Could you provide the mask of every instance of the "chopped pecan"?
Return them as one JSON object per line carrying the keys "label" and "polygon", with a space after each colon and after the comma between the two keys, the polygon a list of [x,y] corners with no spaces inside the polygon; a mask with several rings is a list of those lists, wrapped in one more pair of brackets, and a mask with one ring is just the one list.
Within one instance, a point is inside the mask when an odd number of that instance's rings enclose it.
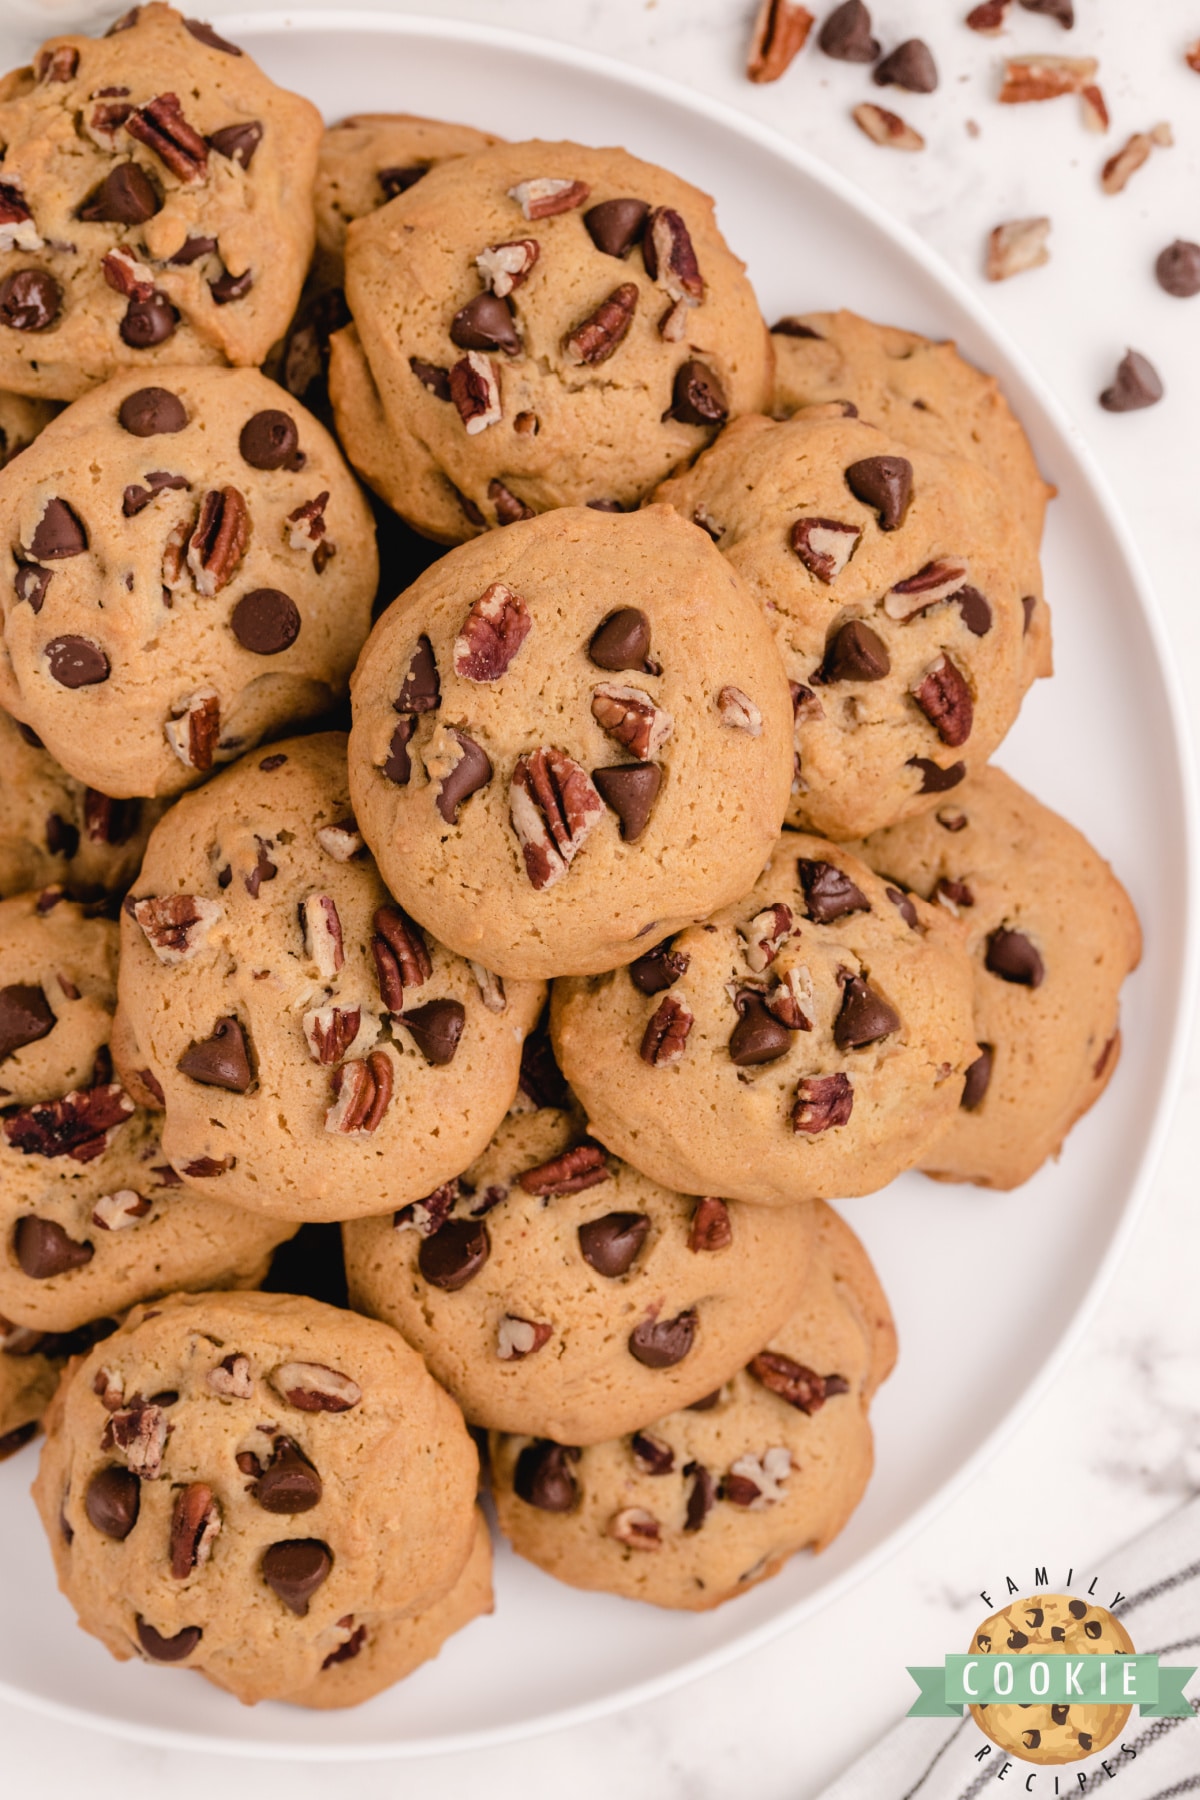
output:
{"label": "chopped pecan", "polygon": [[454,671],[461,677],[479,683],[497,681],[508,669],[532,627],[533,621],[524,600],[503,582],[493,582],[471,606],[453,646]]}
{"label": "chopped pecan", "polygon": [[21,194],[19,187],[12,181],[0,182],[0,253],[15,250],[30,252],[43,248],[43,241],[35,226],[32,215]]}
{"label": "chopped pecan", "polygon": [[183,183],[188,184],[202,180],[207,172],[209,149],[204,139],[185,119],[178,96],[168,92],[159,95],[131,113],[123,123],[129,134],[148,146]]}
{"label": "chopped pecan", "polygon": [[80,1163],[90,1162],[106,1150],[110,1134],[135,1112],[134,1102],[118,1083],[108,1083],[84,1089],[75,1089],[60,1098],[15,1109],[3,1117],[3,1130],[7,1142],[22,1153],[51,1157],[65,1156]]}
{"label": "chopped pecan", "polygon": [[283,1363],[270,1372],[267,1380],[276,1392],[290,1405],[302,1411],[340,1413],[357,1406],[362,1397],[362,1389],[358,1383],[343,1373],[322,1365],[298,1360]]}
{"label": "chopped pecan", "polygon": [[884,597],[884,610],[889,618],[906,622],[955,594],[969,580],[969,567],[965,559],[945,557],[927,563],[913,576],[894,585]]}
{"label": "chopped pecan", "polygon": [[967,15],[965,21],[967,27],[981,34],[992,35],[998,34],[1002,30],[1011,0],[981,0]]}
{"label": "chopped pecan", "polygon": [[638,301],[638,289],[634,283],[623,283],[610,292],[600,305],[563,339],[563,349],[569,361],[581,365],[596,365],[604,362],[613,355],[628,333],[635,315]]}
{"label": "chopped pecan", "polygon": [[105,1410],[110,1413],[118,1411],[124,1404],[124,1386],[123,1379],[119,1374],[105,1366],[99,1369],[93,1379],[92,1391],[100,1400]]}
{"label": "chopped pecan", "polygon": [[450,395],[469,435],[475,435],[501,420],[503,415],[498,376],[491,360],[480,351],[471,350],[449,370]]}
{"label": "chopped pecan", "polygon": [[707,1195],[697,1201],[689,1228],[688,1247],[691,1252],[716,1252],[729,1246],[733,1242],[732,1223],[727,1205],[722,1198]]}
{"label": "chopped pecan", "polygon": [[39,52],[35,65],[35,70],[38,80],[45,83],[71,81],[78,70],[79,51],[71,45],[61,44],[52,49],[46,48]]}
{"label": "chopped pecan", "polygon": [[209,490],[203,497],[196,526],[188,543],[186,557],[197,592],[211,598],[228,584],[245,552],[248,539],[249,515],[245,499],[236,487],[227,486],[219,490]]}
{"label": "chopped pecan", "polygon": [[347,863],[364,850],[364,842],[354,819],[346,819],[318,829],[315,834],[318,845],[337,862]]}
{"label": "chopped pecan", "polygon": [[662,1547],[660,1522],[646,1509],[639,1507],[628,1507],[610,1517],[606,1529],[606,1534],[627,1548],[642,1551],[656,1551]]}
{"label": "chopped pecan", "polygon": [[538,259],[540,246],[537,240],[526,238],[488,246],[476,256],[475,261],[486,285],[495,296],[503,299],[524,282]]}
{"label": "chopped pecan", "polygon": [[525,1171],[517,1179],[524,1192],[547,1198],[583,1191],[610,1178],[604,1151],[595,1144],[581,1144],[570,1149],[548,1162]]}
{"label": "chopped pecan", "polygon": [[264,840],[261,836],[255,835],[256,854],[254,866],[243,875],[243,884],[248,894],[256,900],[259,896],[262,884],[276,879],[278,872],[277,867],[270,858],[269,851],[273,846],[273,840]]}
{"label": "chopped pecan", "polygon": [[675,1453],[670,1445],[649,1431],[641,1431],[633,1433],[630,1440],[631,1454],[636,1467],[642,1474],[659,1476],[671,1473],[675,1465]]}
{"label": "chopped pecan", "polygon": [[826,1379],[811,1369],[778,1352],[766,1350],[754,1357],[747,1366],[748,1372],[768,1390],[799,1410],[810,1416],[820,1409],[826,1398]]}
{"label": "chopped pecan", "polygon": [[116,147],[117,134],[127,121],[134,109],[128,101],[101,99],[82,120],[84,130],[96,145],[104,151],[113,151]]}
{"label": "chopped pecan", "polygon": [[471,960],[469,964],[484,1006],[490,1012],[499,1014],[505,1012],[507,1004],[503,980],[483,965]]}
{"label": "chopped pecan", "polygon": [[774,82],[782,76],[805,44],[814,21],[814,15],[793,0],[761,0],[753,30],[746,71],[748,78],[758,84]]}
{"label": "chopped pecan", "polygon": [[1101,89],[1096,83],[1084,84],[1080,91],[1081,111],[1085,129],[1098,134],[1104,134],[1108,129],[1110,120],[1107,105]]}
{"label": "chopped pecan", "polygon": [[765,997],[764,1002],[768,1012],[789,1030],[812,1031],[815,1014],[815,988],[811,972],[804,965],[796,965],[783,973]]}
{"label": "chopped pecan", "polygon": [[861,529],[857,526],[819,517],[808,517],[795,520],[790,533],[790,546],[807,569],[824,584],[830,585],[843,570],[857,548],[861,537]]}
{"label": "chopped pecan", "polygon": [[128,1468],[146,1480],[155,1480],[159,1474],[170,1427],[163,1408],[134,1393],[126,1404],[111,1412],[102,1435],[100,1449],[123,1452]]}
{"label": "chopped pecan", "polygon": [[126,246],[118,246],[104,255],[101,261],[101,271],[108,286],[129,299],[139,301],[149,301],[155,293],[155,283],[152,270],[146,265],[138,261]]}
{"label": "chopped pecan", "polygon": [[553,885],[566,874],[572,861],[604,812],[604,804],[588,773],[562,750],[545,745],[518,759],[510,782],[510,816],[513,829],[522,849],[526,873],[533,887],[539,891]]}
{"label": "chopped pecan", "polygon": [[798,1084],[792,1115],[793,1130],[798,1133],[813,1135],[844,1125],[850,1118],[853,1106],[853,1089],[849,1077],[842,1071],[830,1075],[805,1077]]}
{"label": "chopped pecan", "polygon": [[1100,184],[1105,194],[1114,195],[1122,192],[1132,175],[1145,163],[1156,145],[1169,146],[1173,141],[1170,127],[1163,122],[1147,133],[1139,132],[1132,134],[1124,145],[1106,161],[1101,172]]}
{"label": "chopped pecan", "polygon": [[406,989],[418,987],[430,978],[432,966],[422,930],[398,906],[389,905],[377,909],[374,918],[374,933],[371,946],[375,960],[381,997],[386,1010],[397,1013],[403,1009]]}
{"label": "chopped pecan", "polygon": [[760,1457],[747,1453],[736,1459],[721,1484],[721,1498],[733,1504],[757,1511],[786,1498],[786,1482],[792,1471],[791,1451],[779,1445],[768,1449]]}
{"label": "chopped pecan", "polygon": [[145,486],[130,484],[124,488],[122,512],[125,517],[133,517],[145,509],[160,492],[171,491],[189,491],[192,485],[184,476],[165,471],[150,471],[145,477]]}
{"label": "chopped pecan", "polygon": [[336,553],[336,546],[328,536],[324,510],[329,500],[329,492],[325,491],[303,503],[286,516],[289,529],[288,541],[291,548],[306,551],[312,546],[312,562],[317,575],[322,574]]}
{"label": "chopped pecan", "polygon": [[743,691],[733,685],[727,685],[718,692],[716,704],[723,723],[733,728],[745,731],[756,738],[762,734],[763,721],[760,709]]}
{"label": "chopped pecan", "polygon": [[324,980],[331,980],[345,964],[342,928],[336,904],[332,896],[318,893],[309,895],[300,903],[300,915],[304,938],[305,955],[316,965],[319,976]]}
{"label": "chopped pecan", "polygon": [[863,102],[852,109],[852,117],[861,130],[876,144],[904,151],[919,151],[925,147],[925,138],[895,112],[870,102]]}
{"label": "chopped pecan", "polygon": [[943,654],[929,667],[910,691],[913,699],[934,727],[942,741],[950,747],[958,747],[967,741],[973,726],[973,701],[967,680],[954,662]]}
{"label": "chopped pecan", "polygon": [[[498,525],[505,526],[535,517],[535,512],[498,479],[493,477],[488,484],[488,496],[494,503]],[[514,429],[518,428],[520,420],[531,415],[521,414],[514,422]]]}
{"label": "chopped pecan", "polygon": [[935,885],[931,899],[945,907],[953,917],[958,917],[960,908],[974,906],[974,894],[967,883],[940,876]]}
{"label": "chopped pecan", "polygon": [[91,1222],[101,1230],[118,1230],[130,1227],[150,1212],[152,1202],[133,1189],[121,1189],[97,1198],[91,1216]]}
{"label": "chopped pecan", "polygon": [[430,1237],[436,1233],[451,1215],[461,1195],[461,1187],[457,1179],[440,1186],[423,1199],[400,1208],[393,1214],[393,1228],[397,1230],[415,1230],[423,1237]]}
{"label": "chopped pecan", "polygon": [[206,1384],[211,1391],[224,1398],[250,1398],[254,1389],[250,1361],[244,1354],[231,1353],[206,1374]]}
{"label": "chopped pecan", "polygon": [[592,715],[605,733],[640,759],[653,758],[671,738],[674,726],[673,716],[659,707],[648,693],[641,689],[603,682],[593,689],[591,705]]}
{"label": "chopped pecan", "polygon": [[663,998],[645,1028],[639,1051],[642,1060],[654,1067],[669,1067],[681,1061],[695,1017],[682,997],[668,992]]}
{"label": "chopped pecan", "polygon": [[160,962],[169,967],[194,959],[205,946],[211,929],[223,915],[223,908],[218,902],[187,894],[174,894],[133,901],[129,909]]}
{"label": "chopped pecan", "polygon": [[572,210],[584,204],[589,197],[590,189],[586,183],[572,179],[541,177],[524,181],[508,190],[508,196],[518,202],[526,219],[531,221]]}
{"label": "chopped pecan", "polygon": [[169,1536],[170,1572],[174,1579],[183,1580],[197,1568],[203,1567],[211,1555],[214,1542],[221,1529],[221,1513],[211,1488],[202,1482],[192,1482],[178,1491],[173,1509]]}
{"label": "chopped pecan", "polygon": [[365,1059],[345,1062],[334,1074],[334,1102],[326,1111],[324,1125],[326,1132],[343,1135],[371,1135],[379,1127],[390,1103],[394,1081],[392,1061],[385,1050],[372,1051]]}
{"label": "chopped pecan", "polygon": [[335,1065],[350,1055],[361,1057],[372,1047],[378,1034],[379,1024],[372,1014],[364,1014],[362,1006],[340,1007],[331,1005],[309,1011],[303,1017],[302,1026],[310,1055],[315,1062],[327,1066]]}
{"label": "chopped pecan", "polygon": [[745,942],[745,955],[748,966],[755,973],[762,973],[774,959],[793,931],[795,922],[792,910],[784,903],[774,903],[760,912],[748,923],[739,927],[739,932]]}
{"label": "chopped pecan", "polygon": [[1188,66],[1195,72],[1200,73],[1200,38],[1192,42],[1185,48],[1184,59]]}
{"label": "chopped pecan", "polygon": [[165,605],[172,605],[171,590],[179,583],[185,566],[185,549],[192,527],[191,520],[180,520],[173,526],[165,541],[161,568],[162,580],[165,591],[163,597]]}
{"label": "chopped pecan", "polygon": [[655,208],[647,218],[643,242],[643,256],[647,272],[676,305],[697,306],[703,302],[705,290],[689,231],[681,215],[672,208]]}
{"label": "chopped pecan", "polygon": [[997,97],[1001,104],[1016,104],[1045,101],[1071,93],[1080,92],[1084,86],[1092,82],[1098,70],[1098,61],[1091,57],[1076,58],[1056,55],[1026,55],[1007,58],[1004,65],[1004,79]]}
{"label": "chopped pecan", "polygon": [[500,1319],[497,1331],[497,1358],[502,1361],[520,1361],[542,1349],[552,1336],[553,1327],[548,1323],[531,1321],[506,1313]]}

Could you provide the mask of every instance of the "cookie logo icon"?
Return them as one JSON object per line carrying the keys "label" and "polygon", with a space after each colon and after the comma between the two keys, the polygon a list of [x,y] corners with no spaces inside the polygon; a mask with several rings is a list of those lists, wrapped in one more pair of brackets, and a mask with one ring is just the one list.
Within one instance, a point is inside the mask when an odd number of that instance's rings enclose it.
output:
{"label": "cookie logo icon", "polygon": [[[1112,1681],[1113,1702],[1055,1698],[1063,1687],[1049,1666],[1042,1682],[1035,1667],[1019,1687],[1034,1696],[1042,1691],[1048,1699],[1005,1702],[1001,1697],[968,1707],[979,1729],[1001,1749],[1018,1758],[1037,1764],[1063,1764],[1082,1760],[1112,1743],[1124,1729],[1133,1706],[1118,1701],[1122,1685]],[[973,1634],[969,1648],[973,1655],[992,1657],[1020,1656],[1039,1659],[1130,1654],[1135,1650],[1128,1633],[1112,1612],[1074,1596],[1036,1593],[988,1616]],[[1004,1683],[996,1678],[993,1691],[1000,1696]],[[1016,1691],[1016,1683],[1008,1682],[1009,1691]]]}

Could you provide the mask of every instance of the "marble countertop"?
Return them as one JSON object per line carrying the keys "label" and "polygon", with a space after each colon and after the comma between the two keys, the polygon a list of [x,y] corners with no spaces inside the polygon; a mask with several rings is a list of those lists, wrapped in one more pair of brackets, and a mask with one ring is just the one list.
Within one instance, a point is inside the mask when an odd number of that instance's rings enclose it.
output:
{"label": "marble countertop", "polygon": [[[602,51],[719,97],[808,146],[912,225],[978,291],[1059,396],[1106,470],[1153,575],[1186,691],[1200,688],[1200,513],[1194,494],[1200,451],[1200,302],[1168,299],[1153,281],[1153,257],[1176,236],[1200,239],[1200,79],[1182,63],[1182,48],[1200,29],[1193,0],[1077,0],[1078,26],[1067,35],[1051,20],[1016,10],[1002,39],[977,38],[960,24],[970,0],[880,0],[872,9],[884,44],[921,34],[936,52],[942,84],[932,97],[872,89],[861,71],[807,50],[779,85],[754,88],[742,74],[754,0],[464,0],[419,6],[377,0],[376,10],[410,10],[484,21]],[[1192,1047],[1179,1106],[1149,1202],[1128,1255],[1068,1365],[996,1459],[925,1530],[838,1604],[759,1651],[668,1697],[601,1721],[512,1746],[407,1765],[358,1764],[348,1773],[357,1800],[379,1800],[405,1786],[428,1800],[472,1800],[483,1788],[497,1800],[570,1792],[573,1800],[699,1800],[748,1792],[757,1800],[809,1800],[906,1709],[913,1692],[903,1662],[937,1661],[977,1620],[980,1588],[1012,1574],[1031,1584],[1034,1563],[1082,1569],[1200,1489],[1200,1210],[1195,1203],[1200,1051]],[[207,1800],[217,1785],[241,1792],[286,1784],[290,1800],[309,1800],[338,1780],[332,1769],[295,1764],[283,1769],[125,1744],[0,1704],[3,1788],[52,1800],[83,1790],[94,1800],[140,1792]],[[1067,103],[1000,110],[994,102],[996,64],[1006,50],[1097,55],[1113,123],[1107,140],[1085,134]],[[1044,213],[1053,219],[1050,266],[999,287],[985,283],[981,266],[985,235],[997,221]],[[26,57],[41,35],[115,11],[70,0],[3,0],[0,39],[4,67]],[[1143,413],[1112,417],[1095,400],[1129,344],[1152,358],[1167,385],[1163,403]],[[1097,167],[1128,134],[1165,119],[1176,135],[1115,199],[1099,193]],[[877,149],[848,120],[850,105],[874,97],[919,126],[929,143],[920,157]],[[830,1648],[856,1656],[855,1700],[848,1702]],[[203,13],[217,20],[247,9],[210,0]]]}

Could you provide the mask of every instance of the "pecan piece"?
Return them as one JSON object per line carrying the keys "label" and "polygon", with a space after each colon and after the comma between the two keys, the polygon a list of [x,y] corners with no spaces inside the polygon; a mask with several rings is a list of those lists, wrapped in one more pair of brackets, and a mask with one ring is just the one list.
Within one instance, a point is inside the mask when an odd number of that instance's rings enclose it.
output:
{"label": "pecan piece", "polygon": [[0,182],[0,253],[15,250],[30,252],[43,248],[43,241],[35,226],[32,215],[21,194],[19,187],[12,182]]}
{"label": "pecan piece", "polygon": [[592,715],[605,733],[640,759],[653,758],[670,739],[674,728],[673,716],[657,706],[652,697],[643,690],[604,682],[593,689],[591,704]]}
{"label": "pecan piece", "polygon": [[862,532],[859,527],[824,518],[809,517],[796,520],[791,529],[790,546],[809,572],[826,585],[831,584],[842,571],[858,547]]}
{"label": "pecan piece", "polygon": [[[498,525],[505,526],[535,517],[535,511],[508,489],[499,479],[493,478],[488,483],[488,496],[494,503]],[[518,427],[520,419],[527,419],[532,415],[520,414],[514,422],[514,430]]]}
{"label": "pecan piece", "polygon": [[1098,69],[1097,59],[1089,57],[1077,58],[1053,55],[1027,55],[1007,58],[1004,65],[1004,79],[996,99],[1003,104],[1018,104],[1048,100],[1079,91],[1093,81]]}
{"label": "pecan piece", "polygon": [[131,903],[129,910],[140,927],[159,961],[170,968],[195,958],[205,946],[211,929],[223,915],[223,908],[219,903],[188,894],[175,894],[158,897],[149,897]]}
{"label": "pecan piece", "polygon": [[610,1179],[604,1151],[596,1144],[581,1144],[570,1149],[548,1162],[525,1171],[518,1178],[518,1183],[525,1192],[547,1199],[584,1190]]}
{"label": "pecan piece", "polygon": [[967,27],[981,34],[990,35],[998,34],[1003,28],[1009,6],[1011,0],[981,0],[967,15],[965,21]]}
{"label": "pecan piece", "polygon": [[566,753],[552,746],[543,746],[517,760],[510,783],[510,815],[512,828],[521,846],[526,872],[532,886],[539,891],[555,884],[566,874],[572,861],[603,814],[604,802],[587,772]]}
{"label": "pecan piece", "polygon": [[698,1200],[692,1216],[688,1239],[688,1249],[694,1253],[719,1251],[732,1244],[733,1232],[729,1210],[724,1200],[713,1195]]}
{"label": "pecan piece", "polygon": [[543,1348],[552,1335],[552,1326],[545,1322],[535,1322],[505,1313],[498,1324],[496,1353],[499,1360],[511,1362],[523,1360]]}
{"label": "pecan piece", "polygon": [[936,730],[941,740],[950,747],[959,747],[969,739],[973,723],[973,701],[967,680],[954,662],[946,655],[941,655],[910,690],[913,699]]}
{"label": "pecan piece", "polygon": [[638,302],[638,289],[634,283],[625,283],[612,290],[599,306],[563,339],[563,349],[569,361],[579,365],[596,365],[604,362],[613,355],[628,333],[634,318]]}
{"label": "pecan piece", "polygon": [[333,1080],[334,1101],[325,1114],[324,1127],[326,1132],[343,1135],[369,1136],[379,1127],[390,1103],[394,1081],[392,1060],[385,1050],[375,1050],[364,1059],[348,1061],[336,1070]]}
{"label": "pecan piece", "polygon": [[197,592],[211,598],[228,584],[245,552],[248,538],[249,518],[246,502],[239,490],[231,485],[206,492],[201,503],[197,523],[188,543],[186,557]]}
{"label": "pecan piece", "polygon": [[134,110],[124,122],[125,129],[139,141],[147,145],[183,183],[188,184],[202,180],[208,171],[208,147],[204,139],[185,119],[178,96],[170,91],[155,97],[141,107]]}
{"label": "pecan piece", "polygon": [[711,1473],[704,1465],[694,1461],[685,1465],[684,1474],[691,1482],[686,1508],[684,1532],[690,1534],[699,1531],[712,1508],[717,1496],[717,1485]]}
{"label": "pecan piece", "polygon": [[351,1007],[329,1006],[312,1010],[303,1015],[302,1026],[310,1055],[315,1062],[327,1066],[335,1065],[352,1054],[361,1057],[371,1048],[378,1034],[378,1021],[358,1005]]}
{"label": "pecan piece", "polygon": [[804,46],[814,22],[814,15],[793,0],[762,0],[753,29],[746,70],[748,78],[758,84],[774,82],[781,77]]}
{"label": "pecan piece", "polygon": [[504,583],[494,582],[473,602],[453,646],[454,671],[461,677],[479,683],[497,681],[508,669],[532,627],[533,621],[524,600]]}
{"label": "pecan piece", "polygon": [[760,709],[742,690],[734,686],[728,685],[721,689],[717,696],[716,704],[723,723],[731,728],[743,730],[756,738],[762,734],[763,721]]}
{"label": "pecan piece", "polygon": [[791,1031],[812,1031],[815,1012],[815,988],[811,972],[801,964],[784,972],[765,997],[764,1004],[771,1016]]}
{"label": "pecan piece", "polygon": [[153,272],[149,267],[138,261],[126,246],[118,246],[101,258],[101,271],[108,286],[129,299],[144,302],[149,301],[156,293]]}
{"label": "pecan piece", "polygon": [[469,350],[466,356],[452,366],[449,372],[450,395],[469,435],[475,435],[501,420],[503,415],[498,376],[493,362],[479,350]]}
{"label": "pecan piece", "polygon": [[253,1381],[249,1359],[241,1353],[230,1353],[206,1375],[206,1386],[214,1393],[224,1398],[250,1398],[253,1391]]}
{"label": "pecan piece", "polygon": [[23,1154],[50,1157],[64,1156],[81,1163],[91,1162],[105,1151],[112,1133],[136,1110],[132,1099],[118,1083],[108,1083],[71,1091],[60,1098],[19,1108],[3,1116],[3,1131],[8,1143]]}
{"label": "pecan piece", "polygon": [[343,1373],[322,1365],[298,1360],[285,1362],[271,1371],[267,1379],[276,1393],[290,1405],[302,1411],[340,1413],[357,1406],[362,1397],[362,1389],[358,1383]]}
{"label": "pecan piece", "polygon": [[646,1508],[630,1507],[622,1510],[612,1516],[606,1525],[606,1534],[627,1548],[642,1551],[656,1551],[662,1547],[660,1523]]}
{"label": "pecan piece", "polygon": [[643,240],[643,257],[649,277],[663,288],[673,302],[695,307],[703,302],[705,290],[689,231],[681,215],[672,208],[655,208],[647,218]]}
{"label": "pecan piece", "polygon": [[794,929],[794,916],[790,907],[783,903],[774,903],[759,913],[747,924],[738,927],[739,933],[745,941],[745,955],[748,966],[755,973],[762,973],[774,959]]}
{"label": "pecan piece", "polygon": [[484,1007],[490,1012],[498,1014],[506,1010],[507,1002],[502,978],[475,961],[470,961],[469,965],[478,988]]}
{"label": "pecan piece", "polygon": [[194,1481],[178,1491],[173,1509],[169,1540],[171,1577],[182,1581],[196,1569],[204,1566],[211,1555],[214,1542],[221,1529],[221,1513],[210,1486]]}
{"label": "pecan piece", "polygon": [[748,1372],[769,1391],[810,1417],[820,1409],[826,1399],[826,1383],[823,1377],[811,1369],[778,1352],[765,1350],[754,1357],[747,1366]]}
{"label": "pecan piece", "polygon": [[728,1502],[757,1511],[786,1498],[786,1482],[792,1471],[792,1454],[785,1446],[767,1448],[761,1457],[748,1453],[736,1459],[721,1484],[721,1497]]}
{"label": "pecan piece", "polygon": [[111,1412],[101,1438],[101,1449],[122,1451],[129,1470],[146,1480],[154,1480],[158,1477],[170,1428],[164,1409],[160,1405],[146,1401],[140,1394],[134,1394],[126,1404]]}
{"label": "pecan piece", "polygon": [[422,931],[398,906],[381,906],[374,915],[374,933],[371,944],[376,966],[381,997],[387,1011],[399,1012],[403,1009],[405,989],[419,987],[431,977],[432,964]]}
{"label": "pecan piece", "polygon": [[643,1061],[653,1067],[670,1067],[681,1060],[695,1017],[681,996],[668,993],[661,1001],[647,1024],[640,1046],[639,1053]]}
{"label": "pecan piece", "polygon": [[537,261],[541,248],[537,240],[527,238],[488,246],[474,259],[486,285],[497,298],[503,299],[524,282]]}
{"label": "pecan piece", "polygon": [[863,102],[852,109],[852,117],[861,130],[875,143],[882,146],[910,152],[922,150],[925,146],[925,138],[895,112],[870,102]]}
{"label": "pecan piece", "polygon": [[315,834],[318,845],[337,862],[346,863],[364,851],[364,842],[354,819],[346,819],[318,829]]}
{"label": "pecan piece", "polygon": [[40,51],[36,60],[35,69],[38,80],[45,83],[70,81],[76,75],[79,59],[79,51],[71,45],[58,45],[53,48]]}
{"label": "pecan piece", "polygon": [[98,1198],[91,1214],[91,1223],[100,1229],[112,1231],[130,1227],[150,1212],[152,1202],[133,1189],[122,1189]]}
{"label": "pecan piece", "polygon": [[798,1084],[792,1114],[793,1131],[813,1136],[848,1123],[853,1107],[853,1090],[849,1077],[842,1071],[830,1075],[805,1077]]}
{"label": "pecan piece", "polygon": [[632,1434],[630,1441],[631,1454],[635,1465],[641,1474],[659,1476],[671,1473],[675,1465],[675,1453],[670,1445],[649,1431],[640,1431]]}
{"label": "pecan piece", "polygon": [[913,576],[894,585],[884,597],[884,610],[888,617],[901,622],[907,622],[957,593],[968,582],[969,566],[965,559],[946,557],[928,562]]}
{"label": "pecan piece", "polygon": [[1106,161],[1101,172],[1100,185],[1105,194],[1114,195],[1122,192],[1132,175],[1147,161],[1155,145],[1169,146],[1173,141],[1170,126],[1160,122],[1149,133],[1135,132],[1116,153]]}
{"label": "pecan piece", "polygon": [[423,1237],[429,1237],[439,1231],[453,1211],[461,1195],[460,1183],[456,1180],[443,1184],[422,1200],[413,1202],[397,1210],[393,1216],[393,1230],[415,1230]]}
{"label": "pecan piece", "polygon": [[306,956],[316,965],[319,976],[326,981],[331,980],[344,965],[343,933],[335,900],[329,894],[311,894],[301,902],[300,913]]}
{"label": "pecan piece", "polygon": [[1081,113],[1085,129],[1097,134],[1102,134],[1107,131],[1110,123],[1108,108],[1102,91],[1096,83],[1084,84],[1080,91]]}
{"label": "pecan piece", "polygon": [[508,196],[518,202],[526,219],[531,221],[572,210],[584,204],[589,197],[590,189],[586,183],[572,179],[541,177],[523,181],[508,190]]}

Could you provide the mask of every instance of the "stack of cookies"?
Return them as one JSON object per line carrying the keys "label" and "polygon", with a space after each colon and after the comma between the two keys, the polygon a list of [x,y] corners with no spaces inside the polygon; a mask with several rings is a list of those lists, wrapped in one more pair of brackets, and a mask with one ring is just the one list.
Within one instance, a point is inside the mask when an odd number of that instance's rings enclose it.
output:
{"label": "stack of cookies", "polygon": [[893,1319],[866,1250],[829,1203],[882,1188],[903,1170],[1006,1189],[1032,1176],[1114,1072],[1119,988],[1140,954],[1134,910],[1099,854],[989,762],[1051,654],[1037,549],[1048,490],[1001,392],[952,348],[838,312],[765,322],[704,194],[622,151],[525,141],[408,116],[363,115],[331,128],[206,25],[149,3],[96,39],[57,37],[0,85],[0,634],[0,1455],[47,1433],[34,1491],[64,1593],[113,1654],[193,1669],[242,1699],[348,1706],[399,1680],[492,1603],[477,1444],[499,1524],[518,1552],[564,1581],[680,1609],[715,1606],[841,1530],[871,1475],[870,1400],[895,1360]]}

